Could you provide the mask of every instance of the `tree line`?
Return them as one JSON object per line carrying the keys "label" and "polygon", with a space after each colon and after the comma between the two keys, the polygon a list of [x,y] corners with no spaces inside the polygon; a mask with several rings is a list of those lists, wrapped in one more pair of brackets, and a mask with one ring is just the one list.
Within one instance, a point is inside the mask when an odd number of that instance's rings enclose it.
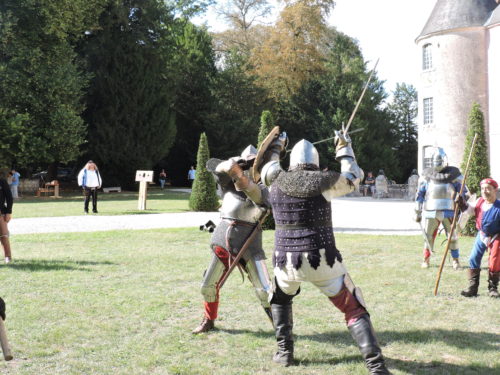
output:
{"label": "tree line", "polygon": [[[211,34],[206,27],[193,24],[192,17],[204,13],[208,3],[195,0],[4,0],[0,7],[0,157],[4,166],[13,166],[28,171],[46,167],[53,175],[59,164],[82,163],[89,157],[97,163],[107,184],[132,185],[136,169],[165,168],[172,182],[178,185],[186,182],[187,171],[195,162],[200,134],[205,133],[213,156],[223,158],[237,155],[250,143],[256,143],[262,111],[269,110],[275,123],[288,133],[292,145],[302,138],[314,141],[332,137],[334,130],[347,123],[370,72],[371,62],[365,61],[356,40],[327,25],[326,17],[335,8],[332,0],[284,0],[277,19],[270,25],[258,21],[271,10],[267,0],[232,0],[218,11],[228,24],[227,30]],[[352,124],[352,129],[364,129],[352,136],[359,164],[366,170],[384,169],[388,177],[403,182],[417,165],[416,116],[416,90],[410,85],[398,84],[389,103],[389,95],[375,73]],[[318,145],[323,167],[336,168],[332,142]]]}

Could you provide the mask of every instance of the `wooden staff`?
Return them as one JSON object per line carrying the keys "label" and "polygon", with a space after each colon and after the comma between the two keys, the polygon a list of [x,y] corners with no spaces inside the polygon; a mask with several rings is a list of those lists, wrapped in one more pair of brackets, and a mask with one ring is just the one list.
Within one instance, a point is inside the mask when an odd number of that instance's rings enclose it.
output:
{"label": "wooden staff", "polygon": [[[261,217],[256,226],[255,226],[243,245],[237,255],[233,260],[223,277],[217,285],[217,289],[220,290],[224,284],[228,277],[234,269],[239,263],[240,260],[248,248],[260,229],[264,221],[268,214],[267,210],[266,213]],[[231,259],[230,249],[226,249],[229,254]]]}
{"label": "wooden staff", "polygon": [[[443,256],[437,276],[437,279],[435,284],[434,293],[436,297],[438,289],[441,276],[444,265],[450,245],[454,230],[456,226],[458,216],[459,206],[455,201],[454,210],[454,214],[451,227],[448,235],[448,239],[446,247]],[[467,164],[460,190],[459,195],[460,196],[462,195],[465,185],[474,148],[477,137],[477,133],[475,133],[467,163]]]}
{"label": "wooden staff", "polygon": [[6,329],[2,318],[0,316],[0,343],[2,348],[3,354],[5,360],[8,361],[12,360],[13,358],[8,340],[7,338]]}

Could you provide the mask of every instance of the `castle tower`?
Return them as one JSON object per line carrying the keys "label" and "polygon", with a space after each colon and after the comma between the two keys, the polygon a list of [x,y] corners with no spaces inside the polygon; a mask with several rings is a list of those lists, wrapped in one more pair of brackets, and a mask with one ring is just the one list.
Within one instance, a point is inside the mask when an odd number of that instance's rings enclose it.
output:
{"label": "castle tower", "polygon": [[[489,90],[489,125],[490,163],[492,176],[497,179],[500,179],[500,5],[494,11],[486,24],[489,34],[488,68]],[[496,0],[499,4],[500,0]]]}
{"label": "castle tower", "polygon": [[[489,104],[488,90],[489,86],[488,70],[489,66],[490,29],[486,26],[498,4],[496,0],[437,0],[434,8],[420,35],[416,38],[416,43],[421,53],[420,82],[417,86],[419,96],[418,101],[418,120],[419,144],[418,161],[419,171],[429,166],[429,159],[436,146],[443,147],[448,156],[450,165],[460,166],[463,156],[468,124],[468,118],[473,102],[479,103],[485,116],[485,127],[488,134]],[[493,73],[500,74],[500,68],[495,66]],[[500,125],[498,125],[498,136],[500,141]],[[497,54],[494,58],[500,58]]]}

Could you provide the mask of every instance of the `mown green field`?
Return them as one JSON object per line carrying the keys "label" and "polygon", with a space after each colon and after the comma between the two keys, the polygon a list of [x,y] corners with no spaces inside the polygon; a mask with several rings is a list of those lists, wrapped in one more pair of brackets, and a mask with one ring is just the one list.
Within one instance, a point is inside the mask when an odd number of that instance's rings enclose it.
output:
{"label": "mown green field", "polygon": [[[188,375],[281,374],[367,374],[364,364],[344,324],[342,315],[311,285],[305,284],[294,302],[297,365],[286,369],[275,366],[271,361],[275,346],[273,331],[246,279],[243,283],[238,273],[233,274],[222,290],[220,313],[216,331],[196,336],[189,333],[202,319],[202,300],[199,290],[201,278],[210,256],[208,248],[209,234],[193,229],[123,231],[65,234],[21,235],[12,237],[14,263],[8,266],[0,265],[0,294],[7,302],[7,327],[15,360],[0,363],[0,374],[70,375],[93,374],[177,374]],[[484,271],[479,298],[467,299],[458,295],[466,283],[465,270],[453,271],[448,263],[444,271],[439,296],[432,296],[438,260],[433,258],[433,267],[427,270],[419,269],[421,237],[338,235],[337,241],[355,283],[362,288],[387,361],[394,374],[500,374],[500,301],[487,297]],[[264,235],[266,249],[272,248],[272,231]],[[471,239],[463,239],[462,248],[470,248]]]}
{"label": "mown green field", "polygon": [[[106,215],[140,214],[157,213],[182,212],[188,211],[189,193],[185,192],[175,191],[169,189],[161,190],[157,188],[151,188],[148,193],[146,211],[141,211],[137,209],[138,203],[138,192],[105,193],[99,192],[98,197],[98,208],[99,214]],[[52,197],[36,197],[25,195],[14,202],[13,215],[14,218],[32,217],[51,217],[83,215],[83,196],[81,192],[69,192],[67,191],[62,193],[62,198],[56,199]],[[92,209],[91,202],[89,208]]]}

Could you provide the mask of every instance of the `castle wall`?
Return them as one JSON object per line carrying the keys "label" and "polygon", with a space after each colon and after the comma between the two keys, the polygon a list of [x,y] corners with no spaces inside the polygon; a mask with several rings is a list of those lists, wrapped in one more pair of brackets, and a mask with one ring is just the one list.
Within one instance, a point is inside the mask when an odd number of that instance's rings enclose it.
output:
{"label": "castle wall", "polygon": [[[436,146],[443,147],[448,156],[450,165],[460,166],[463,157],[465,140],[468,126],[468,118],[473,102],[478,102],[485,115],[486,129],[488,116],[488,103],[487,94],[488,84],[487,71],[488,67],[487,60],[487,29],[483,27],[454,30],[421,38],[417,42],[418,47],[422,53],[422,47],[428,43],[432,43],[433,68],[427,71],[421,71],[421,77],[418,89],[419,112],[418,116],[419,132],[419,171],[423,170],[423,150],[425,146]],[[423,125],[423,99],[433,97],[433,124]]]}
{"label": "castle wall", "polygon": [[492,177],[499,181],[500,181],[500,25],[497,25],[489,30],[488,70],[489,86],[489,109],[490,107],[489,118],[490,129],[489,136],[490,164]]}

